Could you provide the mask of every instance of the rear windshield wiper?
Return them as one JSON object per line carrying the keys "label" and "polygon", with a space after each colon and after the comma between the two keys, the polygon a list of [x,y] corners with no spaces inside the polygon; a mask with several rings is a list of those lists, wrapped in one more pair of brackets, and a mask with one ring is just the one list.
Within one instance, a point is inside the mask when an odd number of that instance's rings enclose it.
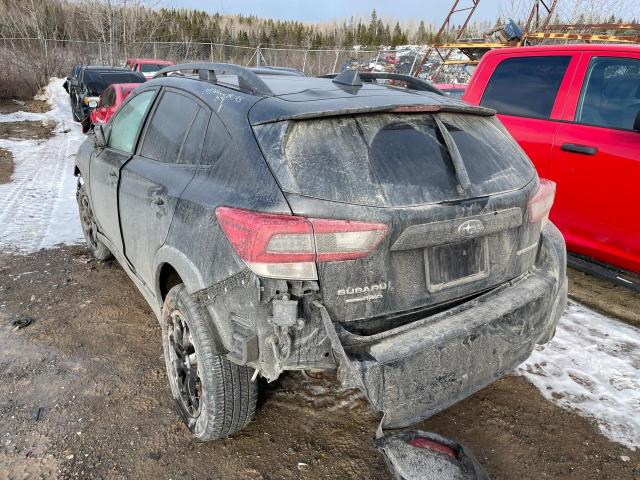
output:
{"label": "rear windshield wiper", "polygon": [[471,182],[461,155],[453,138],[443,122],[435,115],[434,116],[435,123],[449,153],[456,175],[458,182],[458,190],[461,195],[471,188]]}

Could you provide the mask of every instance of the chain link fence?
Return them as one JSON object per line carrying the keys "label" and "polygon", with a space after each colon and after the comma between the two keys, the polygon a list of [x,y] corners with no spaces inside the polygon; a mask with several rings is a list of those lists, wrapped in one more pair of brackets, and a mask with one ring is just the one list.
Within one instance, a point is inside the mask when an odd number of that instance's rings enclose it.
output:
{"label": "chain link fence", "polygon": [[[54,76],[66,77],[74,64],[124,66],[128,58],[149,58],[169,60],[178,63],[206,61],[252,66],[279,66],[299,69],[309,76],[341,71],[347,68],[356,68],[367,71],[388,71],[409,74],[414,71],[426,51],[427,46],[406,46],[393,49],[366,50],[358,49],[319,49],[258,47],[196,42],[150,42],[125,44],[94,41],[0,38],[0,61],[3,67],[0,71],[0,97],[17,98],[31,97]],[[464,81],[464,72],[456,72],[451,78],[444,78],[439,81]],[[437,67],[438,58],[428,60],[425,78],[429,78],[430,66]]]}

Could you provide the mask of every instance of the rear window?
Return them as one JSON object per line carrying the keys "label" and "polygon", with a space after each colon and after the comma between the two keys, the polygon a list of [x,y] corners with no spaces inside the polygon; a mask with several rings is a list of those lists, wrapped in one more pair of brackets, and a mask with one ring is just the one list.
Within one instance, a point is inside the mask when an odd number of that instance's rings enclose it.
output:
{"label": "rear window", "polygon": [[[350,116],[294,122],[279,122],[255,127],[256,134],[271,168],[284,191],[333,201],[375,206],[406,206],[455,200],[471,196],[470,192],[461,195],[452,161],[431,114],[376,114],[374,115]],[[494,117],[454,114],[439,114],[439,118],[444,124],[456,143],[474,187],[473,196],[502,192],[522,187],[532,178],[534,170],[529,161],[514,141],[504,133],[503,129]]]}
{"label": "rear window", "polygon": [[144,77],[140,74],[135,72],[127,72],[123,71],[119,72],[94,72],[87,70],[84,75],[84,83],[85,83],[90,95],[101,95],[104,90],[110,85],[118,83],[140,83],[145,81]]}
{"label": "rear window", "polygon": [[153,64],[141,64],[140,66],[141,72],[146,73],[154,73],[160,70],[166,66],[167,65]]}
{"label": "rear window", "polygon": [[497,67],[487,85],[480,104],[483,106],[495,109],[499,114],[548,119],[550,115],[560,86],[570,61],[571,56],[546,56],[536,57],[528,56],[507,59],[501,62]]}

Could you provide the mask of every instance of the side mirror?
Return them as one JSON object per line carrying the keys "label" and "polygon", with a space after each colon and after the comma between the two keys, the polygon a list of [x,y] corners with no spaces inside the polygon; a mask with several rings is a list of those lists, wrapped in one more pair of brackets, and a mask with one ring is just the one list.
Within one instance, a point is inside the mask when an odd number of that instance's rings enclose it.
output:
{"label": "side mirror", "polygon": [[100,125],[95,125],[94,130],[94,143],[96,148],[102,148],[106,147],[107,144],[106,137],[103,125],[99,124]]}
{"label": "side mirror", "polygon": [[98,106],[98,102],[95,100],[91,100],[88,104],[89,107],[92,108],[96,108]]}
{"label": "side mirror", "polygon": [[636,116],[635,119],[633,126],[633,130],[640,133],[640,111],[639,111]]}

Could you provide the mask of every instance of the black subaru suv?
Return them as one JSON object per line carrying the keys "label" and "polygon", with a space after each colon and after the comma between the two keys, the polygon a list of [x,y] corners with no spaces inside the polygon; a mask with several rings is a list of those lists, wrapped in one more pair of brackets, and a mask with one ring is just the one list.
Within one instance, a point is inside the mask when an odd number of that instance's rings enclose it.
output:
{"label": "black subaru suv", "polygon": [[285,370],[336,369],[341,382],[361,388],[375,409],[383,413],[381,429],[402,429],[443,409],[482,388],[527,358],[535,345],[549,341],[566,303],[565,248],[563,238],[548,218],[555,191],[554,183],[538,178],[532,164],[489,109],[468,106],[442,95],[423,81],[397,75],[383,85],[377,75],[346,72],[332,78],[307,78],[291,72],[202,63],[166,67],[152,80],[136,88],[107,125],[96,129],[80,148],[76,159],[77,195],[83,229],[90,252],[103,261],[114,255],[144,296],[160,321],[168,376],[175,401],[187,426],[199,439],[210,440],[232,434],[246,425],[255,411],[258,375],[272,382]]}

